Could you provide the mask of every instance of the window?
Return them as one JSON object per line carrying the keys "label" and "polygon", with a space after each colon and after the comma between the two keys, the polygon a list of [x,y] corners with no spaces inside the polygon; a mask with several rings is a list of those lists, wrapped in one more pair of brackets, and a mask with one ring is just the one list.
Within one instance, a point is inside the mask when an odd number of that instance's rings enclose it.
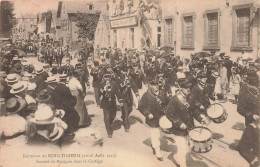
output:
{"label": "window", "polygon": [[204,15],[205,23],[204,40],[204,45],[203,49],[206,50],[216,50],[220,49],[220,44],[219,25],[220,13],[218,9],[216,10],[210,10],[205,12]]}
{"label": "window", "polygon": [[231,50],[241,50],[243,49],[248,51],[252,51],[252,20],[253,4],[245,4],[247,5],[234,6],[232,12],[232,21],[233,19],[232,26],[233,24],[232,33],[232,45]]}
{"label": "window", "polygon": [[164,41],[164,45],[171,46],[173,46],[173,19],[171,18],[169,19],[165,19],[165,28]]}
{"label": "window", "polygon": [[129,37],[130,41],[130,48],[134,48],[134,28],[130,28],[130,39]]}
{"label": "window", "polygon": [[115,36],[113,36],[114,48],[117,48],[117,31],[116,30],[112,31],[115,33],[113,35]]}
{"label": "window", "polygon": [[89,10],[93,10],[93,5],[91,3],[89,6]]}
{"label": "window", "polygon": [[181,48],[184,49],[194,49],[194,22],[195,14],[183,14],[182,19],[182,44]]}

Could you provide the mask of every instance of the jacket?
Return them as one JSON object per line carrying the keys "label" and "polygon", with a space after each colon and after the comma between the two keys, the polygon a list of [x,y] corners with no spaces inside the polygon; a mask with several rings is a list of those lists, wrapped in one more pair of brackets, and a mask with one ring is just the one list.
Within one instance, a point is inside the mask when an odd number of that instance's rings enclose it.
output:
{"label": "jacket", "polygon": [[[178,98],[176,95],[170,100],[168,107],[167,105],[166,110],[166,117],[171,121],[173,126],[172,125],[171,131],[176,135],[185,136],[188,134],[188,130],[194,127],[194,121],[192,111],[190,105],[190,100],[188,100],[187,104],[183,104]],[[187,127],[187,129],[183,130],[180,127],[180,126],[183,122]]]}
{"label": "jacket", "polygon": [[[158,101],[155,95],[154,96],[151,92],[147,91],[148,92],[145,92],[140,101],[138,106],[138,110],[146,117],[146,123],[151,127],[159,127],[159,121],[160,117],[164,115],[164,112],[162,107]],[[148,118],[149,114],[152,114],[153,116],[153,118],[151,119]]]}

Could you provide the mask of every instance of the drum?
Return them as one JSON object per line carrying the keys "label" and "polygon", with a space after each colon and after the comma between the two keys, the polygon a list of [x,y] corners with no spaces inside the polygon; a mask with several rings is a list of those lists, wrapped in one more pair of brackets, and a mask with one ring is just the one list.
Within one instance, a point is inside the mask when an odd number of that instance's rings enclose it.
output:
{"label": "drum", "polygon": [[163,116],[159,119],[159,125],[161,129],[164,133],[171,134],[170,129],[171,127],[172,129],[172,123],[165,115]]}
{"label": "drum", "polygon": [[198,153],[204,153],[210,151],[212,148],[212,142],[213,142],[212,138],[212,134],[210,130],[209,129],[202,126],[198,126],[191,129],[188,133],[189,144],[192,150]]}
{"label": "drum", "polygon": [[222,123],[226,120],[228,115],[226,111],[222,105],[218,103],[217,103],[210,105],[207,110],[207,114],[210,119],[215,123]]}

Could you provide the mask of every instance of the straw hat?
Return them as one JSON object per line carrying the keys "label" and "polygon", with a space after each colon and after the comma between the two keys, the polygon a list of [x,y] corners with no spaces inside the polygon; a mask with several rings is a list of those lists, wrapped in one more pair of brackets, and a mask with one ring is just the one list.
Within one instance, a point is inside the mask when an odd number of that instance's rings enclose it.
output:
{"label": "straw hat", "polygon": [[216,71],[212,73],[212,76],[216,78],[219,76],[219,73]]}
{"label": "straw hat", "polygon": [[51,96],[49,94],[48,95],[46,90],[42,90],[38,95],[37,93],[37,97],[34,99],[38,102],[42,102],[40,103],[47,102],[50,100]]}
{"label": "straw hat", "polygon": [[25,100],[24,99],[20,99],[13,97],[9,99],[8,99],[5,104],[6,108],[6,113],[4,114],[10,115],[15,114],[22,110],[22,109],[26,107],[26,105],[27,105]]}
{"label": "straw hat", "polygon": [[6,78],[5,79],[6,82],[9,83],[13,83],[18,81],[20,79],[18,79],[16,74],[8,74]]}
{"label": "straw hat", "polygon": [[36,65],[35,68],[35,72],[37,75],[43,73],[44,71],[43,67],[39,65]]}
{"label": "straw hat", "polygon": [[53,83],[57,82],[57,78],[54,76],[50,76],[50,78],[49,76],[45,82],[49,83]]}
{"label": "straw hat", "polygon": [[22,82],[19,82],[13,85],[11,90],[10,91],[11,94],[15,94],[19,93],[23,91],[27,88],[27,84],[26,83],[21,81]]}
{"label": "straw hat", "polygon": [[52,110],[50,106],[43,104],[41,105],[39,105],[38,108],[35,113],[35,117],[30,120],[33,123],[39,125],[45,125],[54,124],[62,121],[54,116],[54,112]]}

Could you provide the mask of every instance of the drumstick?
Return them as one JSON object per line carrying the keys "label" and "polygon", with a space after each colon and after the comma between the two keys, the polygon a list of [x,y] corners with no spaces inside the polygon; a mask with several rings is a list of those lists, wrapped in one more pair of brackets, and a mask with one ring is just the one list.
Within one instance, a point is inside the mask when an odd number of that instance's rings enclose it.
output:
{"label": "drumstick", "polygon": [[203,121],[202,126],[200,130],[200,135],[201,133],[201,132],[204,127],[204,123]]}

